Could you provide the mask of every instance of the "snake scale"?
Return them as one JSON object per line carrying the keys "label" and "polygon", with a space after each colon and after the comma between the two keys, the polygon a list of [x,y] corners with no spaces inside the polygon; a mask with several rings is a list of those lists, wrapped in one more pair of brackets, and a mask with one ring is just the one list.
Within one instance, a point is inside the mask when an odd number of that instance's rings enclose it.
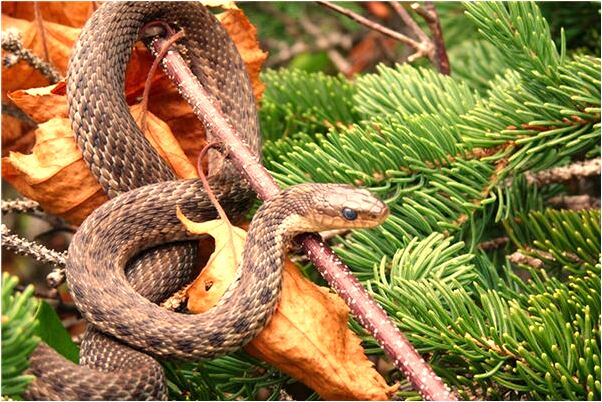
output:
{"label": "snake scale", "polygon": [[[186,232],[176,216],[176,206],[190,219],[201,221],[217,218],[217,214],[198,179],[179,180],[144,137],[128,110],[124,93],[125,70],[141,28],[151,21],[161,20],[186,33],[182,41],[191,69],[250,148],[260,156],[260,139],[253,91],[242,61],[233,43],[213,15],[198,2],[107,2],[96,11],[84,27],[70,61],[67,82],[69,113],[75,135],[85,161],[111,199],[87,218],[72,239],[66,273],[68,286],[76,305],[89,324],[82,342],[79,366],[68,361],[42,342],[31,356],[29,372],[35,376],[26,394],[26,398],[61,400],[134,400],[167,399],[167,392],[162,367],[154,357],[184,360],[211,358],[239,349],[265,327],[277,306],[281,285],[281,273],[287,246],[296,233],[334,228],[372,227],[382,222],[388,214],[387,206],[366,191],[337,184],[308,184],[291,187],[260,206],[251,223],[237,277],[217,306],[202,314],[188,315],[163,310],[157,304],[194,279],[196,254],[194,236]],[[234,220],[242,218],[255,196],[247,183],[227,160],[218,167],[210,163],[209,183],[220,203]]]}

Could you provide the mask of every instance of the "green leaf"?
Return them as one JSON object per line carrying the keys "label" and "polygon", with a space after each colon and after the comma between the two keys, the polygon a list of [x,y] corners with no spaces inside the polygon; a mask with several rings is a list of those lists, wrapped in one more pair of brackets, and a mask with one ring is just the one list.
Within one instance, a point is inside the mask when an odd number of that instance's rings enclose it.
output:
{"label": "green leaf", "polygon": [[72,340],[69,334],[62,324],[55,310],[47,303],[42,301],[36,315],[39,324],[37,334],[41,339],[63,356],[77,364],[79,361],[79,349]]}

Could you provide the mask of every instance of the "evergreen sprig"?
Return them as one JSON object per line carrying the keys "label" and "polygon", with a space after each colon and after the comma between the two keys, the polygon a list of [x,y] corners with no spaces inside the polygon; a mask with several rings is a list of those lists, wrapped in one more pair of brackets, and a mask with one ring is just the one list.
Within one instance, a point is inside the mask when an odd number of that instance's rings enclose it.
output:
{"label": "evergreen sprig", "polygon": [[319,73],[310,74],[300,70],[282,70],[278,72],[269,70],[262,74],[262,79],[266,84],[266,89],[260,111],[260,115],[263,137],[267,140],[291,135],[301,131],[309,133],[320,132],[325,132],[331,127],[344,126],[357,121],[358,117],[352,106],[352,97],[355,91],[354,87],[342,77],[334,77]]}
{"label": "evergreen sprig", "polygon": [[2,276],[2,321],[1,349],[2,358],[1,362],[2,384],[1,393],[3,398],[20,399],[28,384],[33,380],[33,376],[23,373],[29,366],[29,356],[40,340],[35,334],[38,323],[35,317],[38,306],[38,302],[33,296],[34,289],[32,285],[27,286],[22,292],[14,290],[19,282],[17,277],[4,272]]}
{"label": "evergreen sprig", "polygon": [[[522,173],[566,164],[573,160],[600,155],[600,59],[582,54],[567,55],[562,37],[560,52],[553,43],[547,23],[535,3],[470,3],[464,7],[485,38],[464,43],[457,55],[473,55],[478,60],[459,65],[459,73],[445,78],[430,70],[408,66],[378,67],[376,73],[359,77],[353,84],[353,106],[360,117],[350,126],[325,127],[328,131],[304,131],[267,143],[267,164],[281,185],[286,186],[308,181],[348,183],[365,186],[386,200],[392,215],[379,229],[351,233],[335,240],[337,252],[365,284],[419,350],[427,353],[438,374],[459,388],[463,397],[505,399],[595,399],[600,397],[600,263],[600,211],[559,212],[545,208],[547,198],[567,192],[564,186],[529,184]],[[540,259],[545,270],[513,266],[506,257],[515,250]],[[511,239],[498,250],[484,252],[478,247],[482,241],[501,236]],[[367,353],[382,353],[372,339],[364,337]],[[360,335],[365,333],[354,321],[350,324]],[[281,91],[287,92],[285,79]]]}
{"label": "evergreen sprig", "polygon": [[170,394],[173,398],[191,400],[280,400],[283,387],[294,380],[265,363],[242,352],[238,352],[205,362],[180,364],[169,362],[163,363],[167,375]]}

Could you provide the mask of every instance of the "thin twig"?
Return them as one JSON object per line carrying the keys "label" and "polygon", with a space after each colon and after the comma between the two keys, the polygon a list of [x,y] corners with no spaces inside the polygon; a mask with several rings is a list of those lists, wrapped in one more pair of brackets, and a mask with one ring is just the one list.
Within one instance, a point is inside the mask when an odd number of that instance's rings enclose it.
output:
{"label": "thin twig", "polygon": [[[346,302],[352,312],[374,337],[392,359],[396,367],[403,372],[425,399],[434,400],[455,400],[456,397],[434,372],[387,316],[383,309],[371,298],[349,269],[316,234],[306,234],[297,237],[305,251],[321,274]],[[280,190],[273,178],[260,163],[258,158],[246,147],[220,110],[217,102],[199,82],[189,69],[188,65],[176,49],[172,47],[172,51],[167,53],[162,64],[167,75],[177,86],[182,95],[192,107],[195,114],[206,124],[211,124],[212,132],[224,145],[233,164],[244,175],[261,199],[267,200],[279,194]],[[150,46],[154,53],[159,52],[165,43],[165,39],[159,38],[152,41]]]}
{"label": "thin twig", "polygon": [[432,35],[432,40],[434,47],[434,61],[436,66],[441,74],[447,75],[451,75],[451,69],[444,42],[443,35],[438,14],[433,3],[430,1],[426,1],[425,6],[431,17],[427,22]]}
{"label": "thin twig", "polygon": [[425,42],[431,40],[426,34],[419,26],[405,9],[401,3],[397,1],[392,1],[390,4],[402,20],[407,27],[417,36],[419,40]]}
{"label": "thin twig", "polygon": [[38,243],[32,242],[12,233],[5,224],[1,224],[2,243],[2,247],[12,251],[18,254],[31,257],[38,261],[54,265],[59,268],[63,268],[66,266],[67,254],[66,252],[59,252],[50,249]]}
{"label": "thin twig", "polygon": [[46,36],[46,32],[43,19],[40,8],[40,2],[34,2],[34,10],[35,18],[38,30],[43,47],[44,59],[46,62],[50,62],[48,46]]}
{"label": "thin twig", "polygon": [[12,58],[5,57],[2,62],[6,67],[10,67],[20,60],[24,60],[26,62],[33,68],[38,71],[53,84],[61,80],[62,77],[58,71],[49,63],[43,60],[37,56],[29,49],[24,48],[21,39],[20,32],[9,29],[2,32],[2,49],[13,54]]}
{"label": "thin twig", "polygon": [[576,162],[566,166],[556,167],[536,172],[526,172],[525,176],[529,184],[544,185],[554,183],[565,182],[575,178],[594,176],[601,174],[601,158],[599,157],[594,159]]}
{"label": "thin twig", "polygon": [[366,18],[352,11],[339,6],[336,4],[326,1],[317,1],[318,4],[331,9],[354,20],[360,24],[372,29],[401,42],[417,50],[422,49],[422,44],[412,39],[407,36],[393,30]]}
{"label": "thin twig", "polygon": [[411,3],[411,8],[424,19],[427,24],[434,23],[435,21],[435,17],[431,12],[431,11],[424,8],[418,3]]}

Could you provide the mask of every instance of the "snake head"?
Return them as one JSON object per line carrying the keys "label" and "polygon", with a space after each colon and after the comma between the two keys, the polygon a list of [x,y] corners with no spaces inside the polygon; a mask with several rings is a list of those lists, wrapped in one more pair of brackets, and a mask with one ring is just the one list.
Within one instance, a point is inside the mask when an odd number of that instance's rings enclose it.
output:
{"label": "snake head", "polygon": [[367,190],[340,184],[308,184],[299,186],[295,189],[288,189],[294,192],[302,192],[304,196],[297,198],[304,200],[298,204],[299,210],[296,215],[297,225],[307,231],[318,231],[334,229],[361,228],[376,227],[385,221],[389,214],[389,210],[386,204],[374,196]]}

